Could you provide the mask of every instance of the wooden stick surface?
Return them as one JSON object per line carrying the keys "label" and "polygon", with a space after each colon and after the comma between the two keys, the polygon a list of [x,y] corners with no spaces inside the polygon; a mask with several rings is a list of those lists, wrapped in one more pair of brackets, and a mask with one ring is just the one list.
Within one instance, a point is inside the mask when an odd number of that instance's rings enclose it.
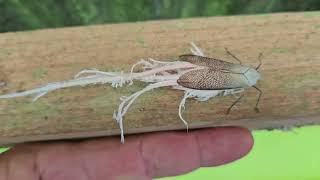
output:
{"label": "wooden stick surface", "polygon": [[[189,43],[193,41],[202,48],[211,57],[220,58],[231,62],[235,61],[224,51],[225,46],[245,64],[254,66],[258,64],[258,56],[261,51],[264,55],[261,70],[263,78],[258,84],[263,93],[260,103],[260,114],[253,110],[258,93],[253,88],[249,89],[240,103],[226,116],[225,111],[235,99],[231,96],[215,98],[206,102],[198,102],[194,100],[188,100],[183,115],[192,128],[232,125],[239,125],[254,129],[263,129],[284,128],[312,124],[320,124],[320,12],[309,12],[307,13],[290,13],[266,15],[217,17],[105,25],[0,34],[0,68],[1,94],[31,89],[46,83],[70,79],[79,71],[86,68],[95,68],[106,71],[129,71],[132,64],[143,58],[153,58],[159,60],[176,60],[178,55],[189,52]],[[84,87],[77,87],[54,91],[32,104],[30,97],[5,100],[0,100],[0,145],[30,141],[90,137],[119,134],[119,128],[111,117],[120,102],[119,97],[131,94],[145,87],[144,83],[136,82],[131,86],[115,89],[107,85],[95,85]],[[178,116],[178,105],[183,95],[181,91],[162,88],[148,93],[138,98],[125,117],[125,134],[178,129],[185,129]]]}

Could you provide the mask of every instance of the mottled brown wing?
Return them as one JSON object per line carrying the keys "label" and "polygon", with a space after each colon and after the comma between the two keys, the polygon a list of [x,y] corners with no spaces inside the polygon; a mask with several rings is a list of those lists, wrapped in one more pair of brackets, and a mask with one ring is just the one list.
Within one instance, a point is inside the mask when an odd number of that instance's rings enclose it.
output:
{"label": "mottled brown wing", "polygon": [[230,73],[217,70],[210,68],[204,68],[206,69],[194,70],[190,71],[180,76],[180,77],[177,81],[178,84],[184,87],[201,90],[213,90],[230,89],[243,87],[247,86],[245,80],[246,82],[246,80],[243,75],[239,74]]}
{"label": "mottled brown wing", "polygon": [[221,60],[213,58],[206,57],[189,54],[184,54],[186,55],[180,55],[179,58],[180,60],[189,62],[196,65],[209,67],[217,70],[220,69],[230,69],[231,66],[235,65],[235,64]]}
{"label": "mottled brown wing", "polygon": [[186,55],[180,55],[179,58],[180,60],[189,62],[196,65],[201,66],[207,67],[214,70],[222,70],[229,71],[235,73],[243,73],[248,70],[249,67],[244,65],[236,64],[221,60],[213,58],[206,57],[189,54],[184,54]]}

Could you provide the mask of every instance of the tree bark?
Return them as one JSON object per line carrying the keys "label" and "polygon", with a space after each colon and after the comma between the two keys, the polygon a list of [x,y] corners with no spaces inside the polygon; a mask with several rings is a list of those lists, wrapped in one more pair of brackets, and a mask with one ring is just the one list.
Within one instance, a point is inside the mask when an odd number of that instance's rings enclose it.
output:
{"label": "tree bark", "polygon": [[[176,60],[179,54],[188,53],[189,44],[192,40],[205,51],[208,56],[235,62],[225,52],[224,47],[226,47],[242,60],[243,64],[255,66],[259,63],[257,59],[260,52],[264,54],[261,69],[263,78],[257,85],[263,92],[260,104],[260,114],[253,110],[257,97],[257,92],[252,88],[245,92],[244,99],[226,116],[225,112],[235,99],[231,96],[214,98],[206,102],[188,101],[183,115],[188,122],[191,128],[234,125],[244,126],[253,129],[263,129],[286,128],[320,123],[320,12],[309,12],[307,13],[292,13],[202,18],[104,25],[20,32],[0,34],[0,80],[4,86],[0,88],[0,94],[27,90],[51,82],[71,79],[76,73],[85,68],[96,68],[100,70],[129,71],[132,64],[143,58],[153,58],[159,60]],[[0,145],[31,141],[93,137],[119,134],[119,128],[111,117],[120,102],[119,97],[131,94],[143,88],[147,84],[136,82],[133,85],[115,89],[106,84],[72,88],[54,91],[32,104],[30,97],[0,100]],[[180,129],[186,129],[178,116],[178,105],[183,95],[181,91],[163,88],[145,94],[138,99],[125,115],[125,134]]]}

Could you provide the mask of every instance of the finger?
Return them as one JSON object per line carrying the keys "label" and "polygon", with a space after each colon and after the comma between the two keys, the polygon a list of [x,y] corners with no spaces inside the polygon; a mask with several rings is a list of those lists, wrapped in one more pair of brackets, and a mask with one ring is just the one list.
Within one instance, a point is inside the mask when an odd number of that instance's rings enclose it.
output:
{"label": "finger", "polygon": [[21,146],[21,149],[18,150],[14,149],[10,151],[5,153],[7,155],[1,155],[0,158],[0,179],[3,180],[16,180],[20,179],[29,180],[37,180],[38,178],[37,167],[35,166],[34,151],[30,150],[29,146]]}
{"label": "finger", "polygon": [[148,163],[149,173],[154,177],[163,177],[183,174],[199,167],[204,166],[215,166],[227,163],[238,159],[247,154],[253,146],[253,139],[251,133],[247,130],[243,128],[231,127],[226,127],[224,128],[212,128],[203,130],[199,130],[188,133],[169,133],[165,136],[161,136],[161,134],[153,134],[144,138],[142,152],[146,162]]}
{"label": "finger", "polygon": [[[199,130],[188,133],[182,132],[177,132],[155,133],[128,137],[125,144],[120,144],[118,138],[103,138],[96,140],[87,140],[82,142],[72,143],[53,143],[31,144],[18,147],[0,157],[0,174],[6,174],[8,178],[2,178],[12,180],[21,179],[21,176],[15,177],[16,172],[22,172],[23,179],[27,180],[32,179],[53,180],[57,179],[61,180],[68,179],[96,179],[96,180],[121,178],[122,179],[150,179],[153,177],[159,177],[176,175],[188,172],[201,166],[211,166],[218,165],[238,159],[247,153],[252,146],[252,138],[250,132],[241,128],[211,128],[213,129]],[[18,157],[29,157],[25,158],[15,159]]]}
{"label": "finger", "polygon": [[216,166],[228,163],[233,161],[239,159],[248,153],[251,149],[253,145],[253,138],[251,134],[247,129],[234,127],[229,127],[227,128],[218,128],[214,131],[210,130],[206,130],[197,132],[195,132],[199,146],[201,159],[201,166],[204,167],[212,166]]}

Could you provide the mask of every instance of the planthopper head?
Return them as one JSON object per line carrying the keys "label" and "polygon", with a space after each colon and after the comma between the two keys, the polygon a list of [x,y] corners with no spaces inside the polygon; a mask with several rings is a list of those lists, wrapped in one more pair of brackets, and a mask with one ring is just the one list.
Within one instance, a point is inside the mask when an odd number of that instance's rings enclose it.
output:
{"label": "planthopper head", "polygon": [[245,75],[248,80],[250,86],[254,86],[257,82],[259,80],[262,78],[261,75],[260,71],[259,73],[259,68],[261,67],[262,63],[262,57],[263,55],[264,54],[260,53],[258,58],[259,62],[258,66],[256,68],[248,67],[250,68],[246,71]]}
{"label": "planthopper head", "polygon": [[248,82],[249,87],[250,86],[254,86],[257,82],[259,80],[262,78],[260,72],[259,73],[256,69],[252,68],[249,68],[244,74],[244,75],[246,78]]}
{"label": "planthopper head", "polygon": [[256,68],[250,67],[247,66],[248,69],[245,71],[244,75],[246,78],[248,82],[249,87],[250,86],[254,86],[257,82],[258,80],[262,79],[261,73],[259,71],[260,66],[261,68],[262,62],[262,58],[263,54],[261,53],[260,53],[258,58],[259,62],[258,66]]}

